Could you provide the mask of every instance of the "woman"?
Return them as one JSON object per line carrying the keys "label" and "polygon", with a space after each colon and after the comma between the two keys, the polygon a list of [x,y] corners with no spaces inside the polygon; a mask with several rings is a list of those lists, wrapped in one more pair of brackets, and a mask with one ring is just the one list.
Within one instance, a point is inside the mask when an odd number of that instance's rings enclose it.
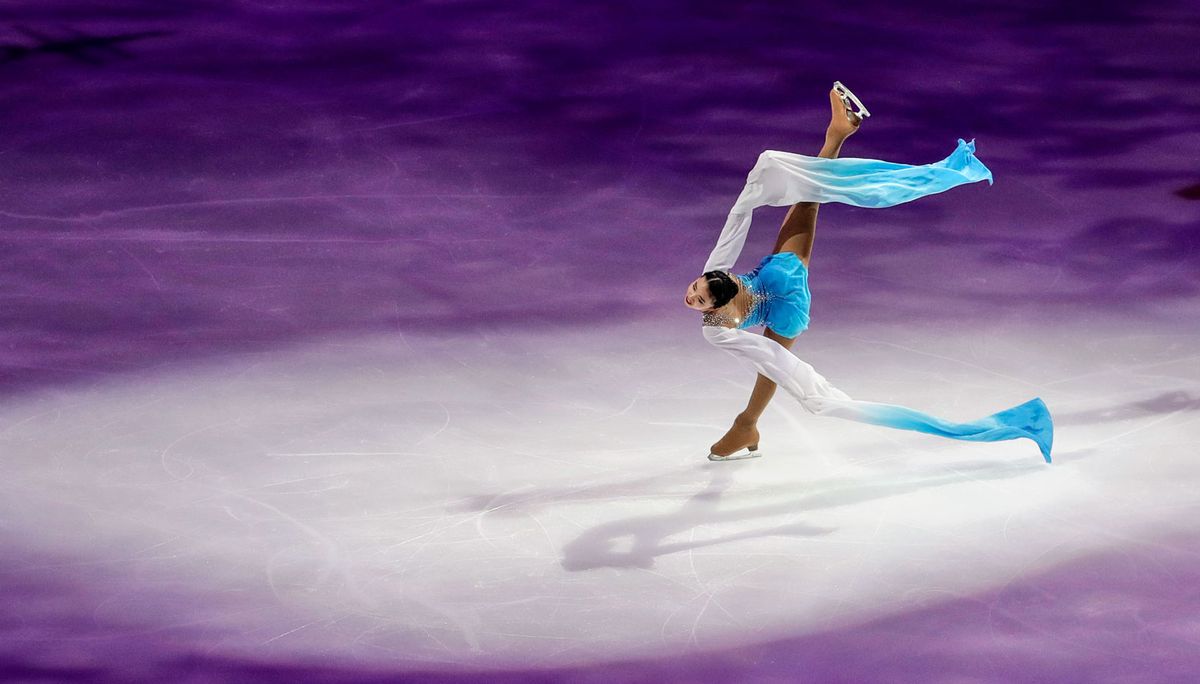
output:
{"label": "woman", "polygon": [[[709,449],[711,461],[759,457],[757,421],[779,385],[811,413],[972,441],[996,441],[1028,437],[1037,444],[1046,462],[1050,461],[1054,426],[1045,403],[1039,398],[975,421],[959,424],[900,406],[853,400],[788,350],[809,322],[808,270],[819,204],[834,201],[864,207],[888,207],[969,183],[993,179],[990,170],[974,156],[975,145],[959,138],[956,150],[947,159],[931,164],[913,166],[867,159],[837,159],[842,143],[857,130],[869,113],[847,88],[836,82],[829,95],[833,112],[823,147],[817,158],[769,150],[761,154],[728,218],[702,276],[688,285],[684,304],[705,313],[703,333],[709,342],[751,363],[760,373],[748,404],[725,435]],[[735,276],[729,273],[745,242],[754,207],[791,205],[772,252],[749,273]],[[766,327],[762,337],[749,333],[744,328],[760,324]]]}

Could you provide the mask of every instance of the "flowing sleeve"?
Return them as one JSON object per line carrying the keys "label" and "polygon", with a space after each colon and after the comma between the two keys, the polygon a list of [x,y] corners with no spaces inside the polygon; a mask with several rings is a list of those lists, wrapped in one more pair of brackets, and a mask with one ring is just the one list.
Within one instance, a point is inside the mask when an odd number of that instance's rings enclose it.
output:
{"label": "flowing sleeve", "polygon": [[1037,398],[979,419],[965,422],[951,421],[903,406],[856,400],[832,385],[817,371],[774,340],[742,330],[707,325],[703,327],[703,335],[713,345],[748,363],[797,400],[807,412],[820,416],[833,417],[892,428],[908,430],[960,440],[987,442],[1024,438],[1034,441],[1046,462],[1050,463],[1053,440],[1053,422],[1045,403]]}
{"label": "flowing sleeve", "polygon": [[710,325],[701,328],[707,341],[753,367],[760,373],[770,379],[800,402],[809,413],[823,413],[836,407],[827,400],[843,401],[851,399],[848,395],[831,384],[810,365],[770,338],[743,330]]}
{"label": "flowing sleeve", "polygon": [[912,165],[860,158],[820,158],[769,149],[760,154],[722,229],[717,242],[706,263],[704,271],[732,269],[744,246],[754,209],[763,206],[786,206],[800,202],[841,203],[862,207],[879,208],[893,206],[969,183],[985,180],[992,184],[992,172],[974,156],[975,143],[959,139],[956,149],[947,158],[930,164]]}

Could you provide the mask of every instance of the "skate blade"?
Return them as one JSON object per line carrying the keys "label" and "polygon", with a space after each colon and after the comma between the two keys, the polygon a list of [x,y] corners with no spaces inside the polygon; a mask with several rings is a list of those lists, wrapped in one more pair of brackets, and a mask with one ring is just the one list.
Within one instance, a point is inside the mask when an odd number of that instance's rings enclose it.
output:
{"label": "skate blade", "polygon": [[839,81],[835,81],[833,86],[842,100],[849,110],[857,110],[855,111],[848,111],[847,115],[849,119],[850,112],[856,115],[861,119],[865,119],[869,117],[870,113],[856,95]]}
{"label": "skate blade", "polygon": [[711,461],[726,461],[743,460],[761,457],[763,453],[759,449],[743,449],[726,456],[721,456],[710,452],[707,458]]}

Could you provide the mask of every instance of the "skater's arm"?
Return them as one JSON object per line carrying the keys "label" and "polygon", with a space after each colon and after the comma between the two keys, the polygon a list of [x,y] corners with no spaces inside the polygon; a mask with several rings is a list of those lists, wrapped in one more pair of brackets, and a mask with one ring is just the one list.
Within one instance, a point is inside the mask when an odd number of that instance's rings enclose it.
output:
{"label": "skater's arm", "polygon": [[702,329],[705,337],[710,343],[751,364],[757,371],[771,380],[802,403],[807,410],[814,411],[818,406],[818,399],[849,399],[848,395],[833,386],[810,365],[797,357],[789,350],[777,342],[764,336],[751,333],[746,330],[716,326],[706,326]]}
{"label": "skater's arm", "polygon": [[787,206],[802,202],[835,202],[862,207],[889,207],[965,184],[986,180],[992,183],[992,173],[974,155],[974,143],[959,139],[957,148],[950,156],[938,162],[916,166],[870,159],[812,157],[787,152],[768,150],[763,152],[748,175],[743,189],[732,209],[704,271],[731,269],[743,248],[750,225],[752,210],[762,206]]}
{"label": "skater's arm", "polygon": [[703,271],[731,269],[742,251],[751,222],[753,209],[763,206],[784,206],[806,201],[818,201],[821,196],[820,182],[815,180],[811,164],[831,161],[791,153],[767,150],[759,155],[754,166],[747,175],[746,182],[730,213]]}
{"label": "skater's arm", "polygon": [[771,163],[770,157],[765,152],[759,155],[755,165],[748,174],[745,185],[728,216],[724,226],[704,268],[704,272],[715,270],[731,270],[743,248],[751,221],[753,208],[762,205],[758,200],[762,194],[757,178],[764,166]]}
{"label": "skater's arm", "polygon": [[1053,439],[1053,422],[1045,403],[1039,398],[980,419],[966,422],[949,421],[908,407],[853,399],[832,385],[809,365],[772,340],[738,329],[707,326],[702,330],[709,342],[753,364],[758,370],[798,400],[805,410],[813,414],[970,441],[996,441],[1028,437],[1037,444],[1046,462],[1050,462]]}
{"label": "skater's arm", "polygon": [[744,245],[750,224],[751,216],[749,212],[735,212],[730,213],[716,245],[712,251],[705,265],[703,272],[718,270],[728,271],[732,269]]}
{"label": "skater's arm", "polygon": [[799,359],[787,349],[778,343],[764,336],[756,335],[744,330],[718,325],[706,325],[702,328],[704,336],[709,343],[753,365],[760,372],[782,387],[791,375]]}

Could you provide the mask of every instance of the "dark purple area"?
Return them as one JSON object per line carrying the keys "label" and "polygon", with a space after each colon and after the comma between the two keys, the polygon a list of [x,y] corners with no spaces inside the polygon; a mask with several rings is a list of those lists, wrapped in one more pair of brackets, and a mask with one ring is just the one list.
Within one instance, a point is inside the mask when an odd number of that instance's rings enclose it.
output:
{"label": "dark purple area", "polygon": [[[61,569],[53,574],[25,570],[6,560],[0,566],[6,592],[1,628],[10,636],[29,626],[11,596],[17,591],[25,611],[57,602],[55,622],[41,625],[58,639],[77,642],[80,664],[31,663],[19,650],[29,637],[11,638],[1,645],[0,677],[6,681],[85,682],[398,682],[665,682],[1043,682],[1056,684],[1106,682],[1187,682],[1200,670],[1195,606],[1200,604],[1200,567],[1194,558],[1200,539],[1176,537],[1137,545],[1119,551],[1089,555],[983,594],[944,600],[894,616],[814,634],[682,656],[540,670],[445,671],[414,663],[392,667],[354,666],[316,659],[285,663],[216,655],[195,650],[194,644],[223,636],[206,632],[202,625],[160,626],[139,623],[128,616],[110,624],[97,620],[90,607],[96,603],[88,588],[103,581],[124,582],[101,567],[72,572],[66,559],[35,559]],[[196,599],[147,588],[147,605],[189,604]],[[235,605],[237,597],[207,597]]]}
{"label": "dark purple area", "polygon": [[[957,138],[974,139],[997,180],[888,210],[823,207],[813,267],[814,325],[914,321],[951,328],[1000,319],[1050,321],[1115,315],[1129,321],[1167,317],[1200,294],[1200,99],[1200,10],[1191,2],[755,3],[344,3],[84,2],[53,0],[7,7],[0,28],[0,264],[0,397],[100,380],[239,351],[277,349],[325,335],[431,330],[451,335],[490,327],[593,327],[615,316],[653,321],[692,315],[679,304],[683,287],[699,270],[754,158],[764,147],[816,154],[828,116],[827,88],[839,78],[861,95],[875,114],[843,154],[923,164],[946,156]],[[90,575],[32,573],[33,559],[6,546],[0,581],[4,635],[0,677],[16,681],[401,681],[553,681],[1188,681],[1198,670],[1196,539],[1088,557],[986,595],[964,597],[863,625],[704,655],[537,672],[434,674],[230,660],[189,651],[184,636],[96,623],[86,607]],[[88,666],[32,664],[21,649],[31,623],[54,639],[79,639],[81,652],[112,656]],[[772,244],[782,210],[760,212],[740,267],[745,269]]]}
{"label": "dark purple area", "polygon": [[[1200,12],[1187,2],[1067,4],[997,2],[958,4],[745,3],[696,7],[686,3],[615,3],[566,9],[560,3],[238,3],[94,4],[57,1],[10,8],[0,34],[5,142],[0,151],[0,234],[5,296],[0,391],[10,394],[46,384],[79,383],[231,351],[269,349],[322,335],[395,330],[468,331],[497,326],[581,326],[618,316],[647,320],[693,315],[680,306],[681,288],[696,275],[753,160],[764,147],[816,153],[828,118],[827,89],[835,78],[852,85],[876,114],[842,153],[923,164],[946,156],[958,137],[974,138],[997,180],[887,210],[825,207],[813,263],[814,325],[919,319],[940,324],[1122,313],[1148,317],[1197,294],[1197,158]],[[782,210],[759,215],[740,269],[769,251]]]}

